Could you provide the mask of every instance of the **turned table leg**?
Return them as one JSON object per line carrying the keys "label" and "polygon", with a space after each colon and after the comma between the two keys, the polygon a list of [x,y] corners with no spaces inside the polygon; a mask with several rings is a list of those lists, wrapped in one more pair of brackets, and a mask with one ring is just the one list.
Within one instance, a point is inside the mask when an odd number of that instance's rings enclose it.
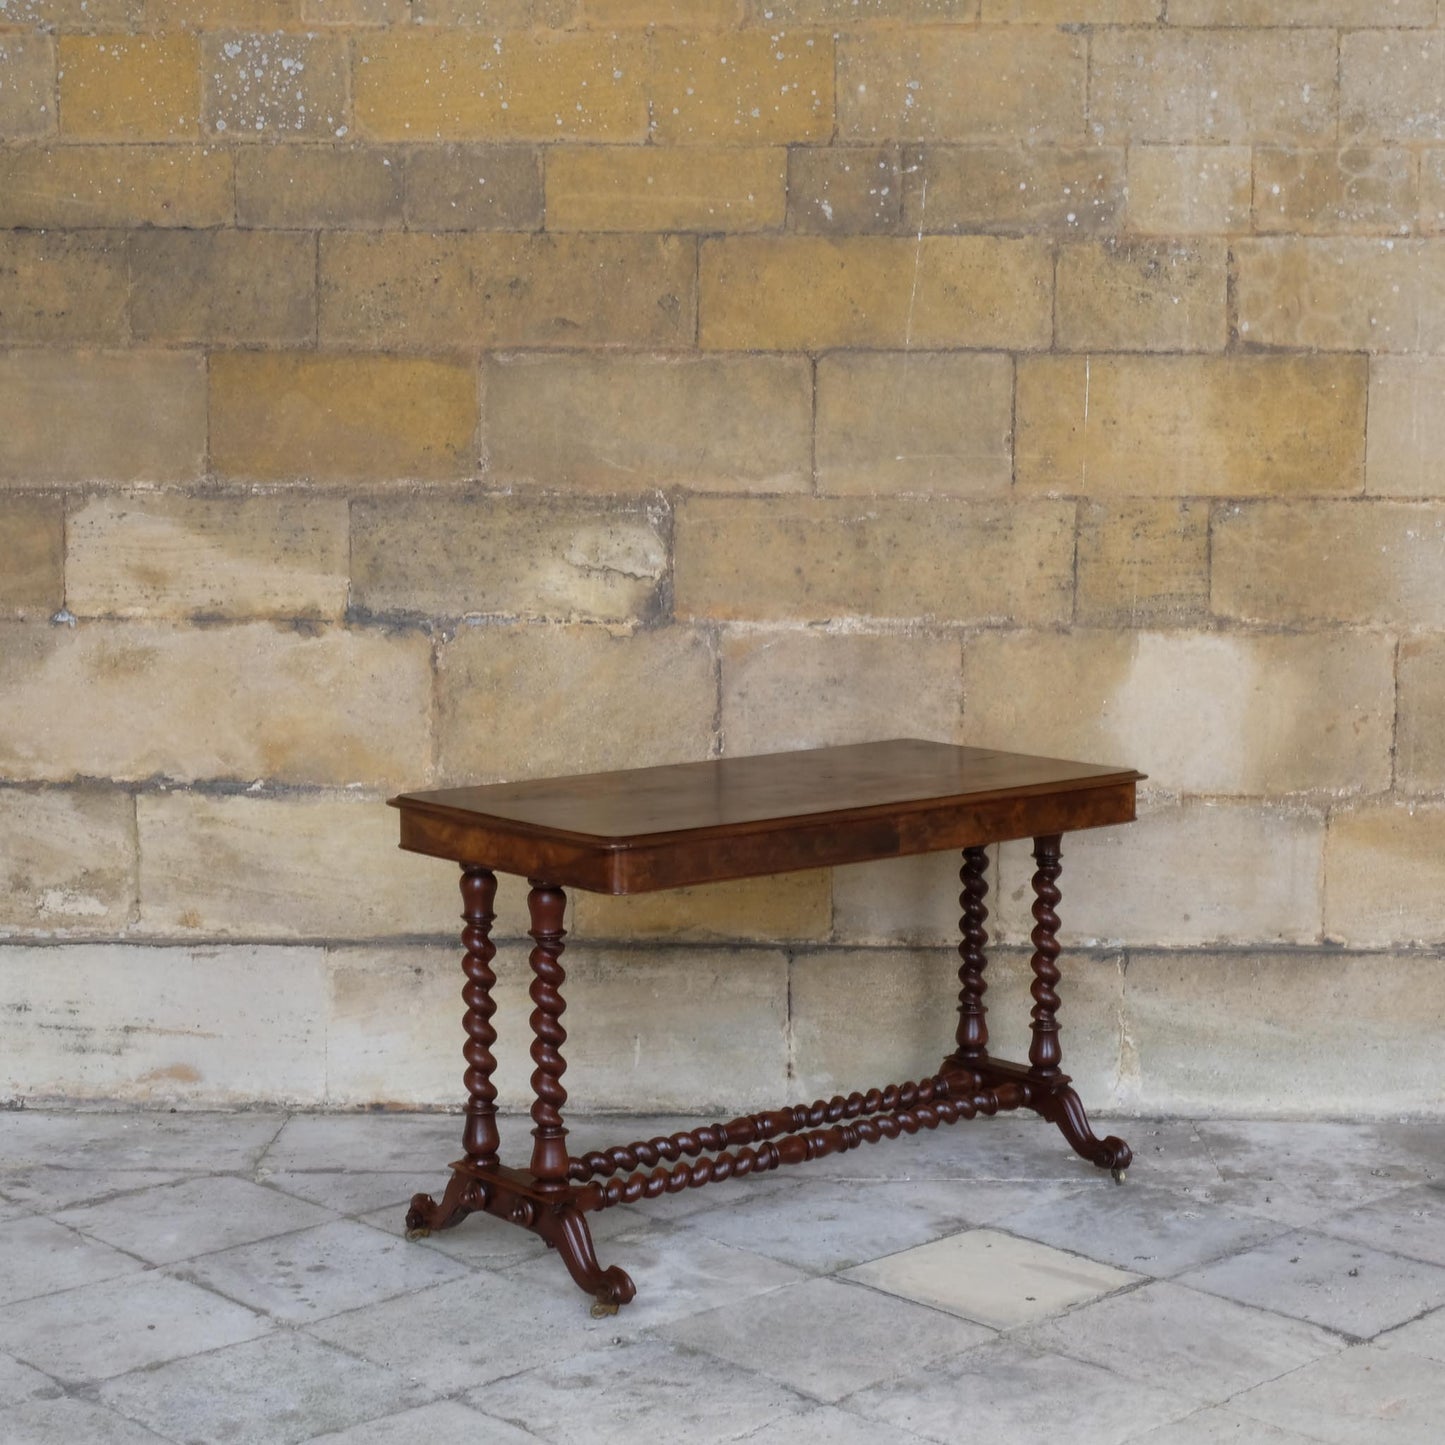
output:
{"label": "turned table leg", "polygon": [[988,933],[985,926],[989,913],[984,901],[989,891],[986,875],[988,864],[987,850],[981,846],[964,849],[964,861],[960,874],[962,889],[960,896],[961,917],[959,1022],[956,1038],[957,1047],[951,1061],[975,1071],[987,1060],[988,1035],[984,997],[988,987],[983,974],[987,964]]}

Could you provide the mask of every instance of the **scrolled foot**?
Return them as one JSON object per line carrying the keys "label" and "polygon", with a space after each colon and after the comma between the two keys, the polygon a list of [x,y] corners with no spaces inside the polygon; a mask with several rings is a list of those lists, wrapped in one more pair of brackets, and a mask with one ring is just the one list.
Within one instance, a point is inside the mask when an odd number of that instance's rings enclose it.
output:
{"label": "scrolled foot", "polygon": [[573,1207],[546,1213],[537,1221],[536,1230],[559,1254],[575,1283],[595,1300],[591,1310],[596,1318],[612,1313],[635,1297],[636,1287],[629,1275],[619,1267],[602,1268],[597,1259],[589,1227],[584,1215]]}
{"label": "scrolled foot", "polygon": [[1101,1140],[1093,1133],[1083,1106],[1076,1092],[1066,1086],[1043,1097],[1034,1106],[1043,1117],[1057,1126],[1075,1152],[1098,1167],[1110,1170],[1116,1183],[1122,1183],[1124,1175],[1132,1161],[1132,1151],[1127,1143],[1116,1136],[1108,1136]]}
{"label": "scrolled foot", "polygon": [[410,1241],[427,1238],[432,1232],[453,1227],[469,1214],[485,1206],[485,1201],[480,1197],[476,1183],[455,1173],[449,1181],[440,1204],[429,1194],[419,1193],[412,1197],[405,1219],[406,1236]]}

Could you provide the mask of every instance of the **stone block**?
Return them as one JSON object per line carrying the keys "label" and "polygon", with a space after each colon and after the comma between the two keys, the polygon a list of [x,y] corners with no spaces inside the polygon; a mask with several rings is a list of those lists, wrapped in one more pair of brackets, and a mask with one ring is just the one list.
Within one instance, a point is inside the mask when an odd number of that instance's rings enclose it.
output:
{"label": "stone block", "polygon": [[1445,452],[1445,359],[1430,357],[1373,357],[1370,362],[1368,442],[1366,453],[1365,489],[1370,495],[1432,497],[1445,495],[1445,475],[1437,459]]}
{"label": "stone block", "polygon": [[379,784],[424,780],[430,763],[431,648],[426,638],[333,630],[314,633],[261,623],[199,629],[147,623],[94,623],[72,628],[7,624],[0,659],[0,772],[14,779],[62,781],[76,778],[274,781],[310,784]]}
{"label": "stone block", "polygon": [[789,29],[745,30],[723,34],[659,28],[654,34],[650,88],[651,138],[659,144],[749,145],[828,140],[833,131],[834,40],[828,32]]}
{"label": "stone block", "polygon": [[662,348],[692,345],[696,304],[695,241],[676,236],[467,234],[447,235],[381,233],[322,236],[320,269],[321,339],[323,344],[429,350],[544,345],[629,345]]}
{"label": "stone block", "polygon": [[1124,151],[1119,147],[1002,144],[957,146],[928,144],[911,152],[905,162],[903,229],[910,232],[989,231],[1016,232],[1038,230],[1064,234],[1087,233],[1114,229],[1120,222],[1126,197]]}
{"label": "stone block", "polygon": [[1169,23],[1182,26],[1224,26],[1257,27],[1293,26],[1314,27],[1334,25],[1347,27],[1406,26],[1432,26],[1435,22],[1434,0],[1169,0]]}
{"label": "stone block", "polygon": [[704,348],[818,351],[836,347],[945,347],[1037,349],[1047,346],[1051,332],[1052,266],[1048,245],[1040,238],[958,236],[825,238],[798,236],[781,238],[733,237],[704,241],[700,261],[700,339]]}
{"label": "stone block", "polygon": [[1445,230],[1445,149],[1431,148],[1418,153],[1419,173],[1418,183],[1419,197],[1419,229],[1424,233],[1437,234]]}
{"label": "stone block", "polygon": [[298,145],[244,148],[235,156],[237,224],[246,227],[331,230],[383,228],[402,224],[404,183],[401,151],[390,148]]}
{"label": "stone block", "polygon": [[967,141],[1014,140],[1022,134],[1037,142],[1082,139],[1085,119],[1086,47],[1082,36],[1040,26],[1026,29],[923,28],[851,35],[838,45],[837,109],[839,138],[851,143],[896,138]]}
{"label": "stone block", "polygon": [[307,480],[326,483],[406,478],[425,480],[464,476],[477,466],[476,434],[478,415],[476,373],[472,365],[446,359],[393,357],[384,355],[236,352],[210,357],[211,458],[217,473],[261,481]]}
{"label": "stone block", "polygon": [[11,23],[29,22],[38,29],[70,31],[110,31],[139,25],[143,17],[146,0],[8,0],[13,16]]}
{"label": "stone block", "polygon": [[1340,137],[1353,141],[1419,142],[1445,138],[1445,44],[1439,33],[1422,34],[1376,27],[1383,18],[1377,14],[1369,23],[1372,28],[1347,32],[1340,37]]}
{"label": "stone block", "polygon": [[781,146],[736,147],[714,146],[703,147],[555,146],[546,151],[546,216],[549,231],[745,232],[781,226],[787,201],[789,152]]}
{"label": "stone block", "polygon": [[897,735],[958,741],[963,704],[960,651],[957,639],[891,635],[835,634],[812,630],[746,634],[725,638],[722,651],[722,731],[726,753],[733,756],[866,741]]}
{"label": "stone block", "polygon": [[210,1107],[321,1103],[325,1095],[326,976],[322,949],[239,946],[218,949],[89,944],[65,948],[7,948],[0,965],[0,1095],[74,1102],[87,1099],[152,1107],[198,1103]]}
{"label": "stone block", "polygon": [[204,473],[206,448],[205,359],[197,355],[139,351],[123,353],[0,351],[0,483],[140,481],[171,482],[195,480]]}
{"label": "stone block", "polygon": [[1338,92],[1336,37],[1330,30],[1266,29],[1248,32],[1220,29],[1152,28],[1102,30],[1094,36],[1091,51],[1089,106],[1091,126],[1101,140],[1134,144],[1301,143],[1334,138]]}
{"label": "stone block", "polygon": [[898,147],[828,146],[795,146],[788,148],[786,185],[788,229],[802,233],[843,234],[891,233],[900,228],[902,184]]}
{"label": "stone block", "polygon": [[1223,241],[1203,240],[1188,243],[1110,239],[1095,243],[1064,246],[1060,252],[1056,282],[1056,343],[1061,349],[1116,351],[1219,351],[1227,340],[1226,299],[1226,253]]}
{"label": "stone block", "polygon": [[124,244],[111,233],[81,233],[12,231],[0,233],[0,342],[113,345],[127,340],[127,282]]}
{"label": "stone block", "polygon": [[576,17],[579,0],[412,0],[412,22],[418,26],[455,27],[482,27],[488,35],[531,27],[561,29]]}
{"label": "stone block", "polygon": [[706,636],[679,627],[615,636],[599,626],[570,628],[486,627],[464,629],[442,650],[438,672],[438,727],[440,768],[446,780],[456,785],[702,760],[713,753],[717,699],[713,657]]}
{"label": "stone block", "polygon": [[65,523],[63,499],[40,495],[0,496],[0,617],[25,619],[49,616],[61,607],[64,595]]}
{"label": "stone block", "polygon": [[842,494],[937,493],[972,496],[1003,495],[1012,485],[1013,365],[1005,356],[957,353],[842,352],[820,358],[817,368],[816,439],[818,488],[821,492]]}
{"label": "stone block", "polygon": [[49,36],[8,33],[0,36],[0,133],[10,139],[51,134],[56,130],[56,58],[53,40]]}
{"label": "stone block", "polygon": [[1328,940],[1358,947],[1387,947],[1420,943],[1433,945],[1445,942],[1445,807],[1437,803],[1382,799],[1331,812],[1325,850],[1325,932]]}
{"label": "stone block", "polygon": [[1161,357],[1117,356],[1020,358],[1016,400],[1016,480],[1020,491],[1090,495],[1260,496],[1359,492],[1364,463],[1367,368],[1364,358],[1296,356]]}
{"label": "stone block", "polygon": [[672,357],[573,354],[491,356],[483,361],[484,445],[489,475],[503,480],[524,480],[556,489],[614,493],[656,487],[711,491],[805,491],[811,487],[813,386],[810,367],[804,357],[734,356]]}
{"label": "stone block", "polygon": [[133,335],[140,341],[222,345],[302,345],[313,341],[316,323],[316,244],[314,236],[302,232],[149,230],[135,233],[128,240],[131,283],[131,325]]}
{"label": "stone block", "polygon": [[[1144,804],[1134,824],[1071,834],[1063,839],[1059,936],[1067,951],[1075,947],[1251,945],[1319,942],[1321,938],[1324,826],[1323,815],[1309,810],[1235,802],[1161,801]],[[1023,945],[1033,929],[1032,841],[1006,842],[1000,850],[1000,881],[995,904],[995,927],[1000,938]]]}
{"label": "stone block", "polygon": [[347,26],[381,26],[399,24],[409,19],[409,0],[301,0],[301,18],[309,24]]}
{"label": "stone block", "polygon": [[1080,630],[1070,633],[993,633],[971,639],[964,655],[965,727],[970,744],[1135,767],[1150,775],[1152,788],[1171,792],[1282,797],[1290,794],[1367,792],[1388,787],[1393,719],[1393,645],[1388,638],[1363,634],[1124,633]]}
{"label": "stone block", "polygon": [[354,502],[352,525],[352,606],[364,615],[403,615],[410,618],[481,616],[584,619],[620,622],[656,617],[668,566],[665,518],[636,503],[580,502],[482,495],[429,499],[425,508],[408,498]]}
{"label": "stone block", "polygon": [[1245,621],[1282,625],[1354,624],[1408,628],[1445,626],[1445,579],[1438,564],[1445,541],[1445,508],[1430,503],[1363,500],[1354,502],[1254,503],[1222,507],[1215,515],[1212,533],[1212,606],[1217,614]]}
{"label": "stone block", "polygon": [[162,31],[193,31],[243,28],[257,30],[296,26],[300,21],[299,0],[145,0],[146,21],[152,28]]}
{"label": "stone block", "polygon": [[1198,501],[1144,498],[1122,498],[1108,502],[1086,502],[1081,505],[1076,565],[1076,621],[1091,626],[1128,628],[1206,622],[1209,612],[1209,518],[1207,505]]}
{"label": "stone block", "polygon": [[665,939],[693,942],[725,940],[770,943],[781,940],[826,939],[831,927],[832,880],[829,870],[812,870],[627,896],[614,896],[578,891],[573,895],[574,915],[573,933],[584,939]]}
{"label": "stone block", "polygon": [[350,134],[351,110],[348,81],[349,62],[346,39],[312,33],[210,33],[202,39],[203,115],[208,132],[232,140],[339,140]]}
{"label": "stone block", "polygon": [[[564,954],[567,1040],[565,1084],[586,1110],[726,1112],[777,1105],[787,1085],[787,961],[780,951],[698,949],[650,951],[572,947]],[[337,949],[328,955],[331,995],[327,1048],[329,1103],[454,1104],[461,1096],[459,971],[454,954],[411,946],[403,950]],[[502,948],[493,966],[499,978],[496,1018],[499,1104],[505,1109],[521,1109],[531,1100],[527,985],[532,978],[523,947]]]}
{"label": "stone block", "polygon": [[1259,231],[1310,234],[1350,233],[1403,235],[1413,229],[1418,209],[1415,155],[1398,148],[1356,146],[1343,149],[1258,148],[1255,158],[1256,221]]}
{"label": "stone block", "polygon": [[1237,145],[1143,145],[1129,147],[1127,166],[1127,213],[1129,229],[1139,233],[1172,236],[1248,231],[1252,226],[1252,172],[1250,147]]}
{"label": "stone block", "polygon": [[528,146],[449,144],[412,148],[407,153],[405,165],[405,212],[407,228],[432,231],[469,230],[503,230],[528,231],[540,228],[543,216],[542,153]]}
{"label": "stone block", "polygon": [[976,19],[977,0],[747,0],[750,20],[784,25],[810,24],[859,26],[873,22],[944,23]]}
{"label": "stone block", "polygon": [[1351,1118],[1438,1113],[1445,1100],[1438,1063],[1438,1019],[1445,1004],[1437,960],[1416,953],[1367,954],[1297,949],[1286,952],[1256,951],[1185,955],[1130,951],[1125,986],[1125,1011],[1130,1048],[1137,1061],[1138,1089],[1132,1105],[1148,1116]]}
{"label": "stone block", "polygon": [[79,504],[67,521],[67,607],[78,617],[203,618],[339,618],[346,608],[349,558],[349,517],[344,499],[269,497],[198,498],[164,495],[95,496]]}
{"label": "stone block", "polygon": [[678,509],[675,548],[676,605],[679,615],[741,621],[823,621],[846,616],[977,623],[1009,619],[1057,623],[1072,611],[1073,508],[1066,504],[1041,505],[944,500],[732,499],[694,498]]}
{"label": "stone block", "polygon": [[95,789],[34,791],[0,787],[0,934],[56,936],[117,933],[132,922],[136,898],[136,837],[133,800],[124,792]]}
{"label": "stone block", "polygon": [[68,137],[107,140],[181,140],[196,137],[200,130],[202,62],[198,40],[186,34],[97,35],[64,35],[58,40],[59,94],[62,133]]}
{"label": "stone block", "polygon": [[378,798],[320,794],[264,798],[177,793],[143,794],[136,800],[140,851],[140,932],[174,937],[332,940],[450,933],[458,913],[456,868],[444,862],[397,850],[398,815]]}
{"label": "stone block", "polygon": [[[888,945],[935,945],[957,949],[960,937],[961,852],[947,851],[838,867],[833,870],[833,909],[834,939],[845,944]],[[990,863],[986,878],[990,890],[985,902],[991,913],[986,926],[992,939],[998,932],[997,922],[992,919],[998,908],[997,848],[989,848]]]}
{"label": "stone block", "polygon": [[1404,791],[1429,793],[1445,790],[1445,733],[1438,721],[1445,712],[1445,648],[1436,637],[1402,640],[1397,665],[1398,709],[1395,758],[1396,786]]}
{"label": "stone block", "polygon": [[471,34],[412,28],[357,41],[353,96],[358,129],[381,140],[425,140],[642,141],[648,128],[648,51],[642,34],[557,33],[509,34],[500,40],[485,31]]}
{"label": "stone block", "polygon": [[1426,239],[1306,238],[1284,237],[1239,241],[1233,249],[1237,272],[1235,294],[1241,339],[1260,346],[1379,352],[1422,352],[1445,348],[1445,242]]}
{"label": "stone block", "polygon": [[233,220],[232,158],[216,150],[184,145],[98,145],[74,144],[31,146],[0,151],[0,226],[33,229],[56,228],[119,227],[139,225],[209,228],[228,224]]}

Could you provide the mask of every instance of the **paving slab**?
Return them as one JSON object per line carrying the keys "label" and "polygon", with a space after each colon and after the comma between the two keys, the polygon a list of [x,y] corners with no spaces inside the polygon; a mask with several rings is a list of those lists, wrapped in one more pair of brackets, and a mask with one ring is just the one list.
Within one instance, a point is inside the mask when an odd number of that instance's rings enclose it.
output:
{"label": "paving slab", "polygon": [[1318,1445],[1318,1437],[1302,1435],[1293,1430],[1282,1429],[1241,1415],[1229,1408],[1216,1406],[1204,1408],[1182,1420],[1161,1427],[1131,1440],[1130,1445]]}
{"label": "paving slab", "polygon": [[403,1218],[411,1197],[419,1191],[414,1173],[328,1170],[324,1171],[287,1171],[271,1172],[263,1169],[256,1174],[258,1181],[289,1195],[323,1206],[345,1217],[355,1217],[383,1210],[394,1210]]}
{"label": "paving slab", "polygon": [[472,1409],[458,1401],[439,1401],[314,1437],[310,1445],[423,1445],[503,1445],[537,1445],[537,1436]]}
{"label": "paving slab", "polygon": [[865,1418],[833,1406],[822,1406],[776,1421],[747,1437],[747,1445],[924,1445],[924,1437],[890,1424]]}
{"label": "paving slab", "polygon": [[0,1408],[11,1406],[36,1397],[54,1397],[61,1393],[60,1387],[44,1373],[20,1362],[11,1355],[0,1353]]}
{"label": "paving slab", "polygon": [[415,1179],[412,1192],[444,1188],[448,1165],[461,1156],[462,1117],[440,1114],[361,1113],[328,1115],[304,1114],[292,1116],[277,1133],[261,1161],[262,1174],[304,1170],[360,1170],[411,1174]]}
{"label": "paving slab", "polygon": [[993,1330],[869,1289],[824,1278],[791,1285],[754,1299],[699,1314],[664,1328],[661,1336],[680,1346],[703,1351],[762,1374],[814,1399],[832,1403],[858,1390],[958,1353],[993,1337]]}
{"label": "paving slab", "polygon": [[132,1169],[72,1169],[49,1166],[37,1166],[6,1174],[0,1182],[0,1191],[29,1212],[50,1214],[72,1207],[109,1199],[197,1176],[192,1171]]}
{"label": "paving slab", "polygon": [[53,1221],[30,1214],[0,1224],[0,1306],[143,1270],[141,1261]]}
{"label": "paving slab", "polygon": [[1320,1218],[1312,1227],[1318,1232],[1445,1267],[1445,1193],[1427,1184],[1403,1190],[1336,1216]]}
{"label": "paving slab", "polygon": [[1391,1349],[1398,1348],[1427,1357],[1441,1363],[1445,1363],[1445,1309],[1439,1309],[1375,1338],[1373,1343],[1380,1348]]}
{"label": "paving slab", "polygon": [[71,1168],[169,1170],[207,1172],[251,1171],[287,1118],[276,1112],[198,1113],[112,1112],[26,1109],[0,1112],[0,1162],[7,1168],[53,1165]]}
{"label": "paving slab", "polygon": [[99,1405],[71,1398],[36,1400],[0,1412],[0,1438],[8,1445],[56,1445],[61,1442],[89,1445],[169,1445],[163,1437]]}

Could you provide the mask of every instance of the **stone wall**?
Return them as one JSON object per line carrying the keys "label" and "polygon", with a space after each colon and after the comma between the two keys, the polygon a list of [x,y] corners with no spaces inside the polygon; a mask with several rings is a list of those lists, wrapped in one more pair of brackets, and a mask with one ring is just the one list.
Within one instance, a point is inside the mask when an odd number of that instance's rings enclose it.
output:
{"label": "stone wall", "polygon": [[[0,1099],[445,1104],[461,1096],[453,870],[397,852],[389,790],[910,734],[1140,766],[1151,774],[1138,826],[1074,840],[1065,848],[1065,1056],[1091,1102],[1127,1111],[1356,1114],[1445,1110],[1439,1039],[1445,970],[1445,47],[1436,0],[211,0],[0,0]],[[941,857],[632,900],[576,898],[569,1083],[580,1100],[618,1108],[724,1108],[879,1082],[934,1065],[951,1034],[958,860]],[[997,1035],[1023,1037],[1028,857],[1005,845],[995,882]],[[502,889],[502,1084],[512,1104],[526,1092],[521,894]]]}

